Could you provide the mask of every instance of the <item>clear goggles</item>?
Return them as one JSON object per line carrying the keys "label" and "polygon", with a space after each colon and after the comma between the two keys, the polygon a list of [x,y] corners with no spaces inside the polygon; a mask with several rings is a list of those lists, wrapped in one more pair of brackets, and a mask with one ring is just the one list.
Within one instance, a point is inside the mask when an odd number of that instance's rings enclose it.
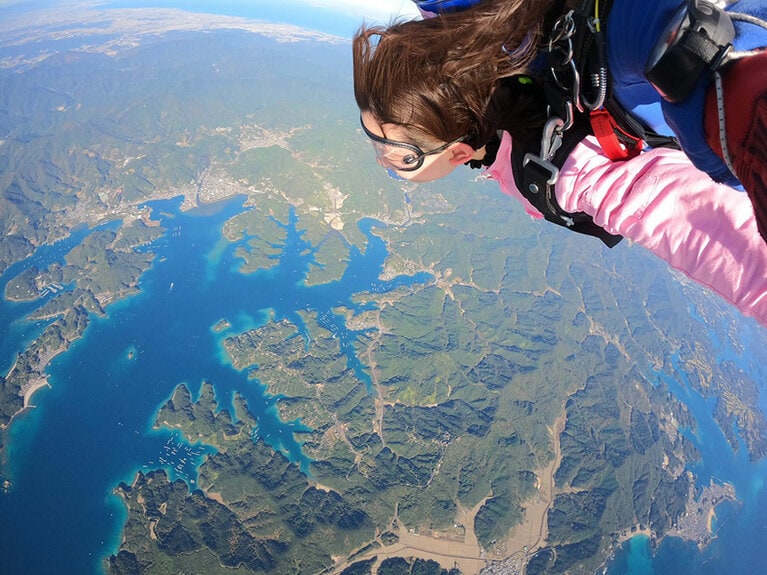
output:
{"label": "clear goggles", "polygon": [[360,117],[360,123],[364,132],[373,144],[379,164],[385,167],[404,172],[416,171],[422,167],[425,157],[440,153],[453,144],[463,141],[465,137],[459,138],[432,150],[424,151],[419,147],[413,144],[388,139],[374,134],[368,130]]}

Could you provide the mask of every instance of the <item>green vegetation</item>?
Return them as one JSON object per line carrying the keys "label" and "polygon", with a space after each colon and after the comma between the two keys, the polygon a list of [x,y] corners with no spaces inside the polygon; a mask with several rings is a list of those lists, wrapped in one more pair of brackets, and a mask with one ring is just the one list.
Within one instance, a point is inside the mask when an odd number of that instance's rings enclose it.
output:
{"label": "green vegetation", "polygon": [[[190,392],[186,386],[182,384],[175,389],[173,395],[160,409],[157,416],[157,427],[182,428],[191,441],[198,441],[224,451],[227,442],[238,437],[239,433],[244,433],[242,424],[237,425],[233,423],[232,415],[225,409],[218,411],[213,388],[211,384],[206,382],[201,386],[198,399],[193,404]],[[236,416],[238,421],[247,414],[245,405],[240,400],[235,402]]]}
{"label": "green vegetation", "polygon": [[40,274],[40,270],[33,266],[28,268],[7,283],[5,289],[5,298],[14,301],[29,301],[39,298],[40,288],[37,284],[37,279]]}
{"label": "green vegetation", "polygon": [[46,381],[45,369],[52,358],[67,349],[71,343],[83,333],[89,322],[89,313],[83,305],[74,305],[54,321],[45,327],[41,335],[22,353],[18,354],[15,362],[6,376],[0,379],[0,425],[4,426],[8,424],[13,416],[24,407],[23,395],[32,387]]}
{"label": "green vegetation", "polygon": [[28,316],[27,320],[41,320],[49,323],[41,333],[18,357],[6,376],[0,379],[0,425],[5,425],[24,406],[23,397],[28,389],[46,380],[46,368],[53,357],[69,348],[70,344],[81,336],[88,324],[90,314],[103,314],[107,304],[137,292],[137,282],[142,273],[152,265],[153,254],[137,252],[134,248],[150,242],[161,233],[161,229],[136,222],[118,231],[97,231],[90,234],[66,255],[64,264],[56,263],[43,270],[34,267],[26,268],[6,285],[6,299],[35,300],[50,289],[54,295]]}
{"label": "green vegetation", "polygon": [[[269,321],[258,329],[228,336],[223,342],[236,368],[251,371],[277,399],[282,420],[299,420],[312,431],[302,434],[303,452],[311,458],[310,478],[365,515],[368,527],[385,533],[395,518],[404,526],[418,530],[453,529],[460,510],[480,506],[471,528],[485,549],[500,547],[510,530],[526,518],[525,504],[536,497],[543,471],[556,457],[551,429],[558,416],[566,421],[559,442],[561,460],[555,471],[555,497],[548,515],[547,553],[538,554],[530,567],[530,573],[563,573],[576,567],[596,570],[614,542],[610,536],[640,523],[664,534],[684,511],[691,485],[683,466],[696,455],[677,428],[691,423],[683,406],[670,400],[666,388],[643,379],[630,357],[648,357],[637,351],[640,334],[617,322],[606,311],[620,305],[639,315],[625,295],[584,277],[613,272],[576,264],[561,266],[562,260],[578,261],[576,248],[550,245],[544,240],[514,239],[540,256],[508,251],[509,238],[489,238],[466,232],[488,248],[480,275],[469,264],[459,276],[451,247],[459,230],[439,228],[452,242],[434,236],[430,245],[443,245],[445,257],[433,265],[440,277],[437,284],[385,294],[359,294],[359,299],[378,302],[378,309],[355,315],[349,310],[338,310],[360,334],[356,349],[368,365],[369,383],[358,380],[347,366],[336,338],[320,327],[312,313],[300,314],[311,339],[307,343],[291,323]],[[229,441],[247,441],[242,423],[233,426],[229,413],[201,416],[182,387],[160,413],[160,421],[221,450],[201,468],[200,484],[230,507],[248,507],[241,494],[261,492],[260,480],[275,487],[285,481],[285,467],[270,460],[269,467],[250,462],[245,453],[267,454],[267,446],[228,448]],[[372,569],[369,555],[356,555],[364,541],[388,544],[369,535],[330,553],[355,558],[345,569],[364,573]],[[294,537],[316,532],[307,510],[294,513],[283,507],[270,521],[287,521]],[[517,266],[535,266],[550,251],[545,275],[519,273]],[[408,236],[421,233],[414,226],[395,231],[399,242],[409,247]],[[207,413],[214,413],[211,392],[204,386],[200,401]],[[498,211],[497,200],[488,196],[480,213]],[[275,531],[272,522],[260,530],[248,527],[255,538]],[[656,289],[638,274],[633,289]],[[392,572],[416,565],[405,560],[391,563]],[[307,490],[297,473],[291,494]],[[404,269],[414,269],[401,254],[394,251]],[[587,294],[576,286],[590,282]],[[239,473],[243,465],[250,470],[247,478]],[[330,552],[317,548],[317,558]]]}
{"label": "green vegetation", "polygon": [[4,272],[7,267],[12,263],[23,259],[32,254],[34,250],[34,246],[27,238],[14,234],[9,234],[4,236],[0,236],[0,273]]}
{"label": "green vegetation", "polygon": [[231,327],[231,323],[227,319],[223,318],[217,322],[212,328],[215,333],[220,333],[227,330]]}
{"label": "green vegetation", "polygon": [[[550,466],[557,463],[544,550],[531,561],[528,573],[594,572],[611,551],[613,536],[642,523],[661,537],[683,512],[692,486],[684,468],[697,454],[679,430],[695,424],[653,371],[687,375],[690,388],[717,402],[716,418],[734,448],[742,437],[752,459],[767,454],[767,422],[758,407],[758,383],[719,356],[703,322],[680,323],[678,311],[705,299],[698,313],[718,313],[706,295],[671,278],[665,266],[623,245],[610,253],[595,242],[546,225],[534,225],[506,196],[456,174],[438,184],[406,185],[383,179],[361,134],[351,93],[339,99],[339,86],[348,85],[348,46],[305,42],[283,44],[248,32],[205,32],[155,36],[111,56],[86,50],[0,71],[3,101],[24,103],[6,113],[16,122],[13,134],[0,117],[0,168],[0,207],[0,271],[69,233],[73,224],[115,223],[90,234],[61,261],[43,269],[28,267],[6,284],[5,298],[32,302],[51,284],[64,286],[28,317],[46,324],[0,381],[0,425],[22,409],[24,392],[43,382],[50,359],[82,335],[92,314],[103,314],[108,304],[136,293],[139,277],[154,261],[146,246],[166,232],[148,220],[144,201],[184,195],[187,207],[243,194],[247,209],[227,222],[222,237],[236,246],[243,274],[274,267],[292,213],[317,263],[309,269],[308,284],[328,284],[345,274],[352,249],[364,250],[366,239],[356,224],[365,216],[387,223],[375,231],[390,249],[382,277],[430,271],[435,282],[393,292],[357,294],[367,311],[336,310],[359,335],[353,345],[364,366],[364,381],[350,368],[337,340],[310,312],[300,312],[309,340],[291,323],[268,321],[257,329],[236,334],[225,319],[215,325],[233,364],[268,387],[284,421],[298,420],[310,430],[299,437],[310,463],[308,476],[250,432],[258,426],[241,397],[234,398],[234,413],[218,409],[212,387],[205,383],[196,402],[182,385],[158,411],[157,424],[214,447],[193,488],[158,471],[138,474],[133,484],[117,488],[129,509],[123,544],[108,565],[110,573],[316,573],[332,571],[338,557],[344,573],[372,573],[376,549],[398,542],[399,529],[473,531],[487,553],[502,552],[509,531],[529,518],[529,503],[539,497]],[[378,566],[377,575],[453,574],[431,561],[389,557]],[[472,525],[456,525],[463,511],[479,507]]]}
{"label": "green vegetation", "polygon": [[199,401],[192,403],[187,389],[181,385],[161,410],[157,418],[163,425],[182,428],[185,434],[215,446],[219,452],[208,457],[199,470],[198,489],[190,492],[184,481],[170,482],[163,471],[139,473],[132,486],[121,484],[117,490],[129,508],[126,541],[117,554],[109,559],[109,573],[174,573],[194,565],[205,565],[216,559],[224,567],[243,569],[243,573],[316,573],[332,564],[331,556],[347,554],[373,538],[373,525],[365,512],[335,491],[324,491],[312,486],[296,466],[259,440],[255,444],[246,430],[256,424],[241,398],[235,401],[239,423],[235,424],[225,410],[218,412],[211,386],[207,384],[202,387]]}
{"label": "green vegetation", "polygon": [[456,568],[448,570],[442,568],[434,561],[430,560],[416,559],[406,560],[402,558],[390,558],[382,561],[377,571],[377,575],[460,575],[460,571]]}
{"label": "green vegetation", "polygon": [[346,269],[349,262],[349,245],[347,241],[340,232],[333,231],[327,234],[320,242],[315,253],[316,264],[312,266],[305,281],[306,286],[326,283],[340,279]]}
{"label": "green vegetation", "polygon": [[[378,575],[460,575],[461,572],[456,568],[448,570],[441,568],[439,564],[433,560],[413,559],[408,560],[396,557],[383,560],[375,573]],[[342,571],[340,575],[372,575],[372,569],[376,561],[376,558],[368,560],[354,563]]]}

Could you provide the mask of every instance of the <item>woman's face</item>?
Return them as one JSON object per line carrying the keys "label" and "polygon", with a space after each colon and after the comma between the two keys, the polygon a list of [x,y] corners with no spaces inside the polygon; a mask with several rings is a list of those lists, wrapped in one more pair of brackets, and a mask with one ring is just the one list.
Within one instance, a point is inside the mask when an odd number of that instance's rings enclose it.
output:
{"label": "woman's face", "polygon": [[370,112],[365,111],[360,115],[363,128],[371,140],[376,150],[378,163],[396,177],[415,182],[427,182],[441,178],[453,171],[455,167],[471,159],[474,150],[459,140],[447,143],[437,143],[432,147],[424,149],[414,144],[404,128],[396,124],[380,124]]}

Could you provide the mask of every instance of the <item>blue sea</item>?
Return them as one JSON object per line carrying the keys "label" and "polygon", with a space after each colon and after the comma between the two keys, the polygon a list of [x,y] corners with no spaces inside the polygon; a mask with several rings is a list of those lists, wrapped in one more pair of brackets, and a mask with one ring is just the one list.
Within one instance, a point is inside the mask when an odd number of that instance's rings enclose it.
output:
{"label": "blue sea", "polygon": [[[303,239],[292,211],[280,223],[288,236],[274,268],[247,275],[238,271],[241,260],[233,255],[239,244],[222,241],[221,228],[224,221],[242,210],[242,197],[200,212],[180,213],[180,199],[150,204],[169,232],[149,248],[158,255],[153,267],[140,280],[141,293],[109,307],[107,317],[95,318],[82,339],[54,360],[49,372],[52,388],[39,390],[31,403],[40,405],[13,422],[10,435],[9,466],[12,489],[0,497],[0,574],[9,575],[68,573],[82,575],[96,572],[103,557],[116,551],[126,511],[112,491],[120,481],[131,482],[137,471],[164,467],[172,478],[184,478],[193,488],[198,466],[211,447],[187,443],[171,431],[152,429],[156,412],[182,382],[196,395],[203,381],[212,383],[220,408],[230,408],[235,391],[244,397],[257,420],[259,435],[306,470],[308,464],[295,434],[304,429],[300,421],[280,422],[274,407],[275,399],[266,395],[264,387],[232,367],[222,346],[223,337],[262,325],[273,313],[275,320],[286,319],[297,326],[297,336],[309,337],[298,312],[315,312],[323,326],[336,332],[349,364],[364,381],[368,377],[352,349],[356,336],[332,310],[339,306],[361,311],[366,305],[351,301],[356,293],[372,290],[381,292],[432,280],[430,274],[398,277],[385,282],[378,280],[387,252],[384,242],[370,231],[378,224],[370,219],[359,223],[368,240],[364,254],[352,246],[349,265],[341,280],[309,288],[303,282],[314,259],[314,247]],[[3,302],[0,311],[3,335],[1,364],[7,365],[41,327],[23,320],[31,305]],[[2,275],[0,289],[23,265],[45,266],[60,258],[89,231],[82,230],[61,244],[46,248]],[[220,333],[212,328],[224,317],[233,327]]]}

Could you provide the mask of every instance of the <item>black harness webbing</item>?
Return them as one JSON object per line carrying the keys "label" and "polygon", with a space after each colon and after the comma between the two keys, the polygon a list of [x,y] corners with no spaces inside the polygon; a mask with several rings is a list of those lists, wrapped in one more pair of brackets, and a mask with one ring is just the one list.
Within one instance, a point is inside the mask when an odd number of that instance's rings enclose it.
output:
{"label": "black harness webbing", "polygon": [[531,152],[539,152],[534,144],[526,148],[520,145],[513,145],[511,159],[515,183],[522,194],[544,217],[548,221],[568,228],[573,231],[598,238],[611,249],[622,240],[622,236],[611,234],[595,223],[590,215],[583,212],[570,213],[562,209],[555,196],[555,182],[559,169],[577,144],[590,133],[590,125],[586,122],[579,122],[568,131],[568,137],[564,138],[561,145],[548,165],[544,162],[530,161],[524,162]]}
{"label": "black harness webbing", "polygon": [[[556,144],[549,146],[545,129],[539,142],[534,141],[525,146],[514,145],[511,159],[515,182],[522,195],[541,212],[545,219],[574,231],[599,238],[609,247],[617,245],[623,237],[608,232],[593,222],[593,218],[584,212],[570,213],[562,209],[555,196],[555,184],[564,161],[580,141],[594,132],[590,118],[590,109],[584,109],[586,101],[597,102],[596,106],[605,109],[615,121],[615,135],[628,147],[642,141],[653,147],[680,147],[674,138],[656,134],[628,112],[613,98],[609,90],[604,41],[604,23],[601,32],[596,32],[591,21],[595,0],[578,1],[579,7],[563,16],[571,18],[574,28],[572,35],[565,38],[568,50],[557,46],[549,53],[550,59],[543,80],[543,85],[550,110],[550,119],[564,118],[556,133]],[[600,0],[600,20],[606,23],[613,0]],[[578,80],[595,78],[598,85],[579,85]]]}

